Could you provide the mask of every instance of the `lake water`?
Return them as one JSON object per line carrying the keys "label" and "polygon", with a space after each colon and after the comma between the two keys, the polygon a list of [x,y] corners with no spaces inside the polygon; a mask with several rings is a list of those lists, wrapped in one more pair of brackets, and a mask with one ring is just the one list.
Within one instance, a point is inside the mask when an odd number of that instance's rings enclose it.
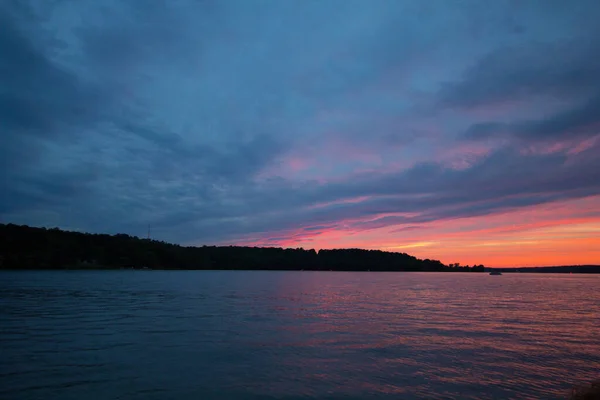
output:
{"label": "lake water", "polygon": [[177,271],[60,271],[52,272],[0,272],[0,399],[51,399],[407,399],[564,399],[571,385],[600,379],[600,276],[523,274],[497,276],[469,273],[388,273]]}

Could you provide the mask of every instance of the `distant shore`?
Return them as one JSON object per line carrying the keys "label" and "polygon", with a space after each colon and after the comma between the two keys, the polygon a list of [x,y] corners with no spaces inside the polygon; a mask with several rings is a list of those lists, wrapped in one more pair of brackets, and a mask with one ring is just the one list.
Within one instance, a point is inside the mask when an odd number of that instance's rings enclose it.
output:
{"label": "distant shore", "polygon": [[486,268],[486,271],[498,271],[504,273],[560,273],[567,274],[571,273],[586,274],[595,274],[600,273],[600,265],[572,265],[568,266],[559,266],[537,267],[528,267],[506,268]]}

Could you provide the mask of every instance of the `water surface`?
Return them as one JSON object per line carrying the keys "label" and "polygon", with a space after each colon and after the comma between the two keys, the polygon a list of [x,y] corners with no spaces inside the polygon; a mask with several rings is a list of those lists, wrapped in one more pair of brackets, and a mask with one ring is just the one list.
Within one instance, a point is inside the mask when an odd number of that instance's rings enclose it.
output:
{"label": "water surface", "polygon": [[499,277],[472,273],[391,273],[184,271],[38,271],[32,272],[0,272],[0,398],[5,399],[404,399],[561,399],[572,385],[597,379],[600,375],[600,277],[577,275],[508,274]]}

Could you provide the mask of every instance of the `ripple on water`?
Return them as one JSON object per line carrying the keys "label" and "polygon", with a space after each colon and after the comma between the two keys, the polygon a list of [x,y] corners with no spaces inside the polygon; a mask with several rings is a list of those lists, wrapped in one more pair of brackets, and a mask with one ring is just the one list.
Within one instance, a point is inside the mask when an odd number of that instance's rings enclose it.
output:
{"label": "ripple on water", "polygon": [[477,274],[251,272],[127,271],[95,272],[2,272],[0,276],[0,398],[25,400],[43,398],[80,399],[340,399],[497,399],[562,399],[570,386],[597,379],[600,371],[600,294],[596,289],[600,280],[596,276],[504,275],[502,281]]}

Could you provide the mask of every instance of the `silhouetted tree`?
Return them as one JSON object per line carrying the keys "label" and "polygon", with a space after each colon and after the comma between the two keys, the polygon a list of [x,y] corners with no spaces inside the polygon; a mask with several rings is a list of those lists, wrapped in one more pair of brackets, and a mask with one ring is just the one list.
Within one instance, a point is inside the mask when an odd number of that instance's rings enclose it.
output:
{"label": "silhouetted tree", "polygon": [[483,271],[483,266],[467,267],[457,263],[447,266],[437,260],[422,260],[408,254],[376,250],[348,249],[316,250],[227,246],[185,247],[154,240],[142,239],[125,234],[108,235],[64,231],[57,229],[36,228],[11,224],[0,224],[0,268],[25,269],[100,268],[142,268],[216,270],[276,270],[357,271]]}

